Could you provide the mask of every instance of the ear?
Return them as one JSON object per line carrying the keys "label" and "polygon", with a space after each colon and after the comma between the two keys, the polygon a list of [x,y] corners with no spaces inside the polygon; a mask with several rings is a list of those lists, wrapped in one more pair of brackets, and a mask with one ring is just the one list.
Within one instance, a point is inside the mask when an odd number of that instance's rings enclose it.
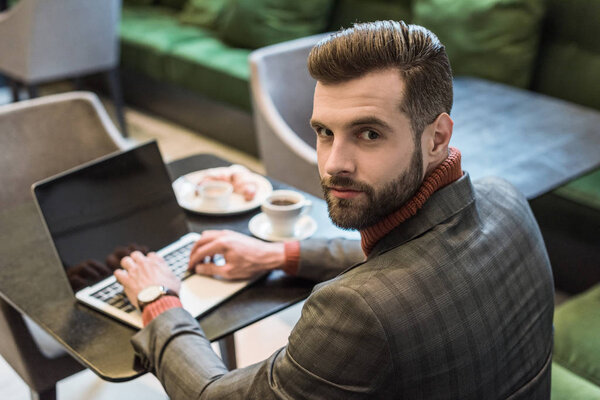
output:
{"label": "ear", "polygon": [[436,167],[447,158],[449,142],[451,138],[453,129],[453,121],[447,113],[441,113],[432,124],[428,125],[424,130],[421,140],[421,143],[423,155],[423,162],[425,169],[425,175],[427,175]]}

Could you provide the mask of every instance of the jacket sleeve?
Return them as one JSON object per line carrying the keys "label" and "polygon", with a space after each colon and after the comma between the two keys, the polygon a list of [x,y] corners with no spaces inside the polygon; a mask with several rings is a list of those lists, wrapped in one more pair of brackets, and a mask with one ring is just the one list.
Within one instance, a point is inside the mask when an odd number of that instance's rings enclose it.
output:
{"label": "jacket sleeve", "polygon": [[319,239],[311,239],[300,242],[300,259],[297,276],[320,282],[328,280],[338,275],[349,267],[357,263],[365,260],[365,256],[360,245],[360,241],[340,238],[327,240]]}
{"label": "jacket sleeve", "polygon": [[377,391],[392,373],[393,367],[385,333],[378,319],[362,296],[352,289],[327,286],[319,289],[306,301],[301,318],[291,334],[287,346],[279,350],[262,362],[229,372],[214,352],[197,322],[184,309],[172,309],[160,315],[132,339],[135,350],[146,367],[155,372],[171,399],[308,399],[341,398],[348,399],[377,398]]}

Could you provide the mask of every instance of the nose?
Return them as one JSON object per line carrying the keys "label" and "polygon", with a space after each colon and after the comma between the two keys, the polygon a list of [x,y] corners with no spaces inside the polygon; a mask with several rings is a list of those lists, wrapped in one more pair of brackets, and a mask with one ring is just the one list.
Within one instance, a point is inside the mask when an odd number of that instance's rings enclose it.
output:
{"label": "nose", "polygon": [[323,171],[321,171],[330,176],[339,175],[344,175],[342,176],[352,175],[355,171],[354,153],[351,146],[342,139],[336,138],[325,151],[324,158],[325,156]]}

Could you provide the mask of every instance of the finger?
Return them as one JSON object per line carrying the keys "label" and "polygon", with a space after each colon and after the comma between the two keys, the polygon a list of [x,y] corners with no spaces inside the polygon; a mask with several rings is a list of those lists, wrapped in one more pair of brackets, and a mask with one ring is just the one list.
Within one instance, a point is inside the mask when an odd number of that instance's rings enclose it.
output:
{"label": "finger", "polygon": [[126,288],[129,283],[130,279],[129,275],[126,270],[118,269],[113,273],[118,282]]}
{"label": "finger", "polygon": [[[125,270],[130,270],[130,269],[135,267],[135,262],[130,256],[126,256],[122,258],[120,264]],[[119,271],[120,270],[116,270],[115,273]]]}
{"label": "finger", "polygon": [[151,252],[147,254],[146,257],[148,259],[155,264],[163,266],[168,267],[168,266],[164,258],[156,253],[155,252]]}
{"label": "finger", "polygon": [[216,254],[224,254],[229,247],[220,240],[216,240],[196,249],[190,256],[189,267],[190,269],[197,264],[203,263],[205,258],[214,256]]}
{"label": "finger", "polygon": [[201,264],[196,264],[194,269],[197,274],[210,276],[219,275],[220,275],[219,271],[223,268],[218,266],[213,263],[199,263]]}
{"label": "finger", "polygon": [[154,252],[149,252],[146,257],[151,263],[159,268],[161,268],[166,271],[172,271],[163,257]]}
{"label": "finger", "polygon": [[211,270],[213,271],[212,276],[217,276],[229,280],[238,279],[242,278],[244,274],[240,274],[239,269],[235,268],[232,264],[226,264],[220,267],[219,264],[212,264],[216,266]]}
{"label": "finger", "polygon": [[164,258],[156,253],[157,252],[149,252],[146,256],[146,257],[151,259],[156,260],[164,261]]}
{"label": "finger", "polygon": [[211,242],[217,238],[223,236],[225,231],[217,230],[206,230],[204,231],[203,231],[199,239],[197,240],[192,248],[192,253],[198,248],[207,244]]}
{"label": "finger", "polygon": [[136,250],[130,254],[130,257],[137,263],[142,263],[144,262],[146,258],[141,252]]}

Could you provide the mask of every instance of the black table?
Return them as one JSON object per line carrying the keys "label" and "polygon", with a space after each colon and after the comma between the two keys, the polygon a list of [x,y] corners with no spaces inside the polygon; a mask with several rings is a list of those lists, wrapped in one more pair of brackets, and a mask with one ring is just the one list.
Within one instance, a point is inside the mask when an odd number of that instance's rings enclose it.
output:
{"label": "black table", "polygon": [[474,180],[492,175],[504,178],[517,187],[527,198],[540,227],[552,265],[556,288],[573,294],[582,292],[600,280],[600,271],[598,261],[600,257],[600,211],[555,195],[552,190],[600,167],[600,112],[555,98],[501,84],[473,78],[456,78],[454,82],[454,106],[451,114],[455,124],[451,144],[462,150],[462,166]]}
{"label": "black table", "polygon": [[475,78],[456,78],[454,82],[454,102],[452,117],[455,123],[451,144],[462,151],[462,168],[470,173],[472,181],[487,176],[499,176],[511,182],[530,200],[548,192],[600,166],[600,112],[537,93]]}
{"label": "black table", "polygon": [[[0,295],[18,310],[27,315],[66,347],[69,353],[102,378],[111,381],[126,381],[147,372],[140,365],[136,365],[133,349],[129,341],[136,330],[76,302],[59,260],[45,231],[33,201],[0,212]],[[200,319],[200,323],[211,342],[223,338],[242,328],[273,314],[307,297],[311,290],[314,282],[288,276],[280,272],[272,272],[265,278],[243,291]],[[204,216],[188,213],[189,220],[194,231],[208,229],[230,229],[249,234],[247,225],[250,218],[260,210],[254,210],[241,215],[225,217]],[[171,163],[168,167],[174,179],[185,173],[206,168],[228,165],[229,163],[211,155],[197,155]],[[328,220],[325,202],[307,194],[313,202],[311,214],[320,225],[315,237],[329,237],[354,235],[336,228]],[[275,189],[288,187],[278,182],[271,181]]]}

